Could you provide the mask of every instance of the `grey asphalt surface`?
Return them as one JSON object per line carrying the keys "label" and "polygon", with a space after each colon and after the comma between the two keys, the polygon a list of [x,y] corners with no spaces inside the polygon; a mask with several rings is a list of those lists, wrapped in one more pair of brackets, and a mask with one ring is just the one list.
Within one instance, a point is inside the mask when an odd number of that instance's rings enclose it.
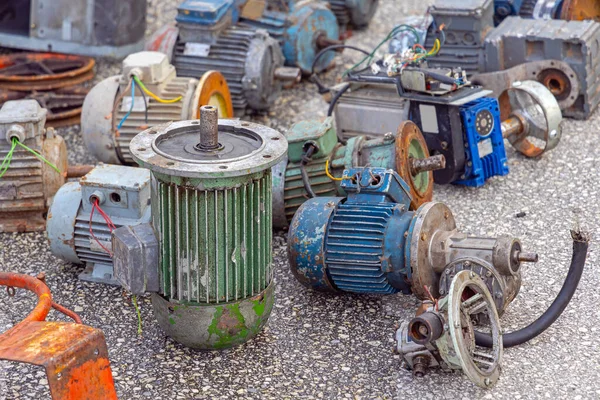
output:
{"label": "grey asphalt surface", "polygon": [[[588,260],[580,286],[565,313],[549,330],[527,344],[505,351],[502,375],[496,386],[489,390],[478,389],[462,375],[433,371],[419,380],[401,366],[400,358],[392,353],[394,324],[411,317],[417,304],[413,297],[398,295],[388,297],[320,294],[303,288],[288,270],[284,232],[275,235],[273,252],[277,287],[275,307],[265,330],[256,339],[240,347],[220,352],[200,352],[189,350],[167,338],[155,323],[149,297],[140,299],[144,333],[137,335],[137,320],[130,296],[119,288],[80,282],[76,277],[82,268],[64,262],[50,254],[44,234],[0,234],[0,270],[32,274],[45,270],[55,301],[79,312],[85,323],[103,330],[107,340],[117,391],[121,399],[203,399],[207,398],[298,399],[380,398],[417,399],[600,399],[600,307],[600,276],[597,251],[600,176],[598,172],[600,118],[597,112],[589,121],[565,121],[561,145],[538,161],[524,158],[508,147],[510,175],[492,179],[479,189],[454,186],[435,186],[434,199],[449,204],[461,230],[477,235],[511,234],[521,239],[526,249],[540,253],[540,262],[524,267],[522,290],[501,320],[508,332],[526,325],[546,309],[562,285],[572,255],[569,230],[579,226],[593,234]],[[325,116],[326,105],[309,82],[286,91],[269,114],[253,119],[283,131],[297,120]],[[50,398],[42,369],[0,361],[0,399]],[[379,42],[402,15],[423,13],[430,1],[384,0],[369,31],[357,33],[349,42],[369,48]],[[21,290],[13,299],[0,290],[0,332],[22,319],[33,308],[33,298]],[[94,163],[85,152],[78,127],[58,130],[67,139],[70,163]],[[151,1],[148,32],[173,18],[178,0]],[[346,53],[325,77],[330,84],[341,69],[357,57]],[[119,71],[119,63],[99,62],[97,80]],[[48,319],[65,319],[52,311]]]}

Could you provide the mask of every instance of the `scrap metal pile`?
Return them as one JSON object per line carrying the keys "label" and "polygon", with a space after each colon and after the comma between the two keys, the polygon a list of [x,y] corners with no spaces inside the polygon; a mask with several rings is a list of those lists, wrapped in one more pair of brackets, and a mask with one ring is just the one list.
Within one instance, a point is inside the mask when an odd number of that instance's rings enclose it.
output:
{"label": "scrap metal pile", "polygon": [[[584,267],[589,239],[583,232],[573,232],[573,259],[562,290],[547,311],[529,326],[509,334],[502,330],[501,316],[518,295],[523,279],[521,265],[539,260],[513,236],[477,237],[459,231],[450,206],[433,200],[434,183],[480,187],[509,174],[506,143],[526,157],[537,158],[560,145],[562,116],[587,119],[600,102],[598,57],[600,34],[597,3],[568,1],[437,0],[424,27],[399,24],[372,52],[343,44],[352,29],[366,28],[375,13],[378,1],[186,0],[179,6],[175,23],[159,30],[146,44],[147,51],[127,53],[120,74],[104,79],[91,89],[81,85],[93,79],[94,60],[79,56],[21,53],[0,57],[0,88],[4,103],[0,111],[0,232],[47,231],[51,252],[67,262],[84,265],[81,280],[121,286],[134,296],[150,293],[157,321],[165,334],[188,347],[215,350],[240,345],[262,332],[275,302],[272,253],[272,228],[287,228],[290,272],[305,286],[321,291],[387,295],[412,294],[422,302],[411,321],[404,321],[394,333],[397,352],[418,377],[431,368],[462,371],[476,385],[487,388],[499,380],[503,349],[527,342],[548,328],[567,306],[576,289]],[[58,377],[75,373],[88,379],[101,368],[100,380],[86,386],[93,393],[69,398],[116,398],[102,332],[81,325],[42,322],[51,306],[59,310],[42,281],[0,272],[0,284],[36,291],[40,302],[32,315],[0,337],[0,358],[45,365],[54,398],[63,398],[72,381]],[[325,120],[297,121],[284,135],[274,129],[234,117],[269,109],[286,86],[305,76],[330,103]],[[67,167],[67,144],[50,126],[77,121],[81,112],[81,136],[89,152],[101,162],[95,166]],[[328,88],[318,77],[346,47],[364,53],[364,57],[345,72],[341,83]],[[26,350],[39,340],[51,340],[56,346],[34,355]],[[58,366],[67,356],[78,361],[65,370]],[[69,34],[63,23],[62,50]],[[391,40],[385,55],[376,53]]]}

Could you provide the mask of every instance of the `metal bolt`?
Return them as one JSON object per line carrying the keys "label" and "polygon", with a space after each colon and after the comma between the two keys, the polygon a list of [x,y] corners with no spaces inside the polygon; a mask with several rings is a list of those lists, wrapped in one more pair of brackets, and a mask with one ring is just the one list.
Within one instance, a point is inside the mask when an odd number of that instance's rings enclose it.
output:
{"label": "metal bolt", "polygon": [[331,201],[330,201],[326,203],[326,207],[331,208],[335,206],[335,203]]}
{"label": "metal bolt", "polygon": [[513,83],[513,87],[520,87],[522,84],[522,82],[518,81],[517,81]]}
{"label": "metal bolt", "polygon": [[490,386],[491,384],[491,380],[489,378],[485,378],[484,380],[484,384],[487,386]]}
{"label": "metal bolt", "polygon": [[471,271],[469,274],[469,276],[472,280],[475,276],[475,273]]}
{"label": "metal bolt", "polygon": [[557,132],[556,130],[552,130],[549,134],[550,139],[551,138],[555,138],[557,136]]}
{"label": "metal bolt", "polygon": [[218,111],[216,107],[208,105],[200,107],[200,148],[206,150],[214,150],[219,147],[218,138]]}
{"label": "metal bolt", "polygon": [[464,264],[465,267],[469,267],[471,266],[471,262],[469,261],[465,261]]}
{"label": "metal bolt", "polygon": [[444,151],[445,150],[448,148],[448,142],[444,141],[442,141],[441,143],[441,147]]}
{"label": "metal bolt", "polygon": [[423,241],[427,240],[427,236],[426,233],[422,233],[420,237],[421,240]]}
{"label": "metal bolt", "polygon": [[394,139],[394,136],[392,132],[389,132],[385,133],[383,137],[385,141],[389,141]]}

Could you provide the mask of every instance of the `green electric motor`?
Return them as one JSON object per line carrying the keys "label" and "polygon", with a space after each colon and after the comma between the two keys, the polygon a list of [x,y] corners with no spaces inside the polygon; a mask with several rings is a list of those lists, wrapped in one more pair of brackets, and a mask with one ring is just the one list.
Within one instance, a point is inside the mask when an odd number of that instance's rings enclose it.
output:
{"label": "green electric motor", "polygon": [[189,347],[203,349],[221,349],[243,343],[258,333],[267,321],[274,302],[274,287],[272,269],[272,182],[271,167],[285,156],[288,143],[279,132],[261,125],[235,120],[219,120],[214,106],[202,106],[200,120],[177,122],[149,129],[137,135],[130,143],[131,155],[140,165],[152,171],[152,224],[118,228],[113,236],[113,247],[115,255],[115,274],[122,284],[133,293],[153,292],[152,303],[160,326],[170,337]]}
{"label": "green electric motor", "polygon": [[411,208],[416,209],[423,203],[432,200],[433,176],[431,171],[445,167],[445,159],[443,155],[430,156],[423,135],[417,126],[411,121],[402,122],[396,132],[390,132],[375,139],[369,139],[365,136],[355,136],[342,143],[338,140],[334,119],[328,116],[324,121],[310,120],[297,123],[285,134],[289,144],[288,156],[273,168],[273,217],[274,227],[281,228],[288,225],[296,211],[308,198],[326,196],[346,196],[340,185],[345,169],[364,166],[377,167],[395,170],[410,187],[412,199]]}

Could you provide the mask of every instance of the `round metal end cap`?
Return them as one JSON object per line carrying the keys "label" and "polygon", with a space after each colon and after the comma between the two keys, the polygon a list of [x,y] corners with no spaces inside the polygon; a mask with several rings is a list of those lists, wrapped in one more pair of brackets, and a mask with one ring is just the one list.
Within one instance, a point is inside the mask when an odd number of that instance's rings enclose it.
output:
{"label": "round metal end cap", "polygon": [[200,145],[200,121],[196,120],[175,122],[151,128],[140,133],[129,143],[132,156],[140,165],[158,173],[193,178],[218,178],[242,176],[266,170],[280,161],[287,153],[287,142],[282,134],[275,130],[262,125],[244,121],[223,119],[218,121],[218,148],[211,150],[203,149]]}

